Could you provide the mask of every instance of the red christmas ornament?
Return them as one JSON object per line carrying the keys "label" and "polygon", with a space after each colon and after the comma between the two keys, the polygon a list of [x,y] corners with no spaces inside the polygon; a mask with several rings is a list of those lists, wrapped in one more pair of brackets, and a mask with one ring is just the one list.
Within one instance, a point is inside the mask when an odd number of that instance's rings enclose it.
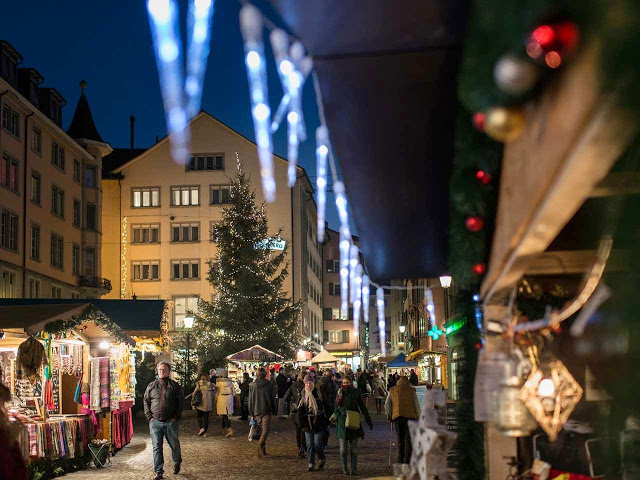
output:
{"label": "red christmas ornament", "polygon": [[490,183],[492,179],[492,176],[488,173],[482,170],[478,170],[476,173],[476,177],[481,183],[486,185]]}
{"label": "red christmas ornament", "polygon": [[482,344],[483,343],[479,342],[474,345],[477,351],[478,349],[478,351],[482,348]]}
{"label": "red christmas ornament", "polygon": [[484,127],[486,118],[486,114],[483,112],[476,112],[472,117],[472,121],[473,125],[478,131],[483,132],[484,132]]}
{"label": "red christmas ornament", "polygon": [[465,225],[468,230],[472,232],[478,232],[483,229],[484,225],[484,220],[482,217],[478,216],[469,216],[465,221]]}
{"label": "red christmas ornament", "polygon": [[558,68],[562,63],[564,59],[574,53],[578,44],[579,38],[579,30],[575,23],[570,21],[565,21],[556,23],[540,25],[533,30],[527,41],[526,50],[528,55],[533,59],[545,64],[551,68]]}
{"label": "red christmas ornament", "polygon": [[478,264],[474,264],[472,268],[473,273],[477,275],[481,275],[485,272],[486,268],[486,265],[483,263],[476,263]]}

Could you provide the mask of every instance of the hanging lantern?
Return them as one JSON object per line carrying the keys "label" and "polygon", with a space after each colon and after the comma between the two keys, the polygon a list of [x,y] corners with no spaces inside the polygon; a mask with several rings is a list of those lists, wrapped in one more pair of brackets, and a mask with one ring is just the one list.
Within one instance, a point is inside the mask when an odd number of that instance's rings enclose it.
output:
{"label": "hanging lantern", "polygon": [[520,392],[524,381],[519,377],[514,375],[505,379],[496,393],[494,398],[495,426],[503,435],[510,437],[522,437],[527,436],[537,428],[537,423],[525,405],[520,399]]}
{"label": "hanging lantern", "polygon": [[525,119],[521,109],[513,107],[509,108],[505,107],[494,107],[487,111],[485,125],[485,131],[488,136],[499,142],[507,142],[516,139],[523,131],[525,124]]}
{"label": "hanging lantern", "polygon": [[520,391],[520,399],[524,403],[540,426],[544,429],[551,441],[555,441],[559,433],[582,396],[583,390],[561,361],[556,358],[546,349],[542,355],[539,367],[533,371]]}

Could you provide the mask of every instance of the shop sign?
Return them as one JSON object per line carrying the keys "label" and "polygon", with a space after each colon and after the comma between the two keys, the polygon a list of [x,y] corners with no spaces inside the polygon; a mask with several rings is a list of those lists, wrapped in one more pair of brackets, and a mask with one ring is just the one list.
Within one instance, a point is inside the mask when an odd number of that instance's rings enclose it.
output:
{"label": "shop sign", "polygon": [[[272,240],[270,249],[273,250],[283,251],[285,249],[286,245],[286,241],[281,239],[279,240]],[[258,249],[259,248],[265,249],[270,241],[271,240],[267,239],[260,242],[256,245]]]}
{"label": "shop sign", "polygon": [[420,385],[412,387],[416,389],[416,392],[419,404],[421,408],[424,401],[424,399],[426,395],[427,389],[426,385]]}
{"label": "shop sign", "polygon": [[296,355],[296,361],[298,362],[302,362],[313,359],[312,358],[312,352],[303,350],[298,350],[297,354]]}
{"label": "shop sign", "polygon": [[455,333],[466,324],[466,318],[457,321],[450,324],[445,327],[447,336],[451,335]]}

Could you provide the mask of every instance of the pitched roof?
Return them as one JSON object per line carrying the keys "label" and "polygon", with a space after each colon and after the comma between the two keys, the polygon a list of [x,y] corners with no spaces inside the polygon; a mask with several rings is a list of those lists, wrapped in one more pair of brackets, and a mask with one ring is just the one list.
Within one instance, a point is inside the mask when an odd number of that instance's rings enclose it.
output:
{"label": "pitched roof", "polygon": [[[129,300],[107,299],[21,299],[0,299],[0,307],[25,305],[40,306],[46,308],[53,316],[59,314],[60,309],[64,310],[71,305],[91,304],[100,310],[122,329],[126,331],[159,331],[165,304],[164,300]],[[11,328],[5,322],[13,324],[13,320],[0,317],[0,327]]]}
{"label": "pitched roof", "polygon": [[103,178],[111,176],[118,176],[112,172],[127,163],[134,158],[144,153],[147,149],[145,148],[136,148],[132,149],[128,148],[114,148],[112,152],[104,157],[103,158],[102,166]]}
{"label": "pitched roof", "polygon": [[86,139],[105,143],[97,130],[88,102],[87,98],[85,94],[86,82],[82,81],[80,85],[82,89],[81,95],[75,110],[73,118],[67,133],[70,136],[75,139]]}

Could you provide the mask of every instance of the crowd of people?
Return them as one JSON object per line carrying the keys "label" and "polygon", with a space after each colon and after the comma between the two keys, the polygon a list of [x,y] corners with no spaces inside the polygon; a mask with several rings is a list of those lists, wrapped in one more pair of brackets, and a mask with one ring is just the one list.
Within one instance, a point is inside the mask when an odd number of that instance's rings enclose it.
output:
{"label": "crowd of people", "polygon": [[[417,375],[412,370],[408,377],[403,374],[389,375],[386,381],[376,370],[339,373],[332,369],[321,371],[281,368],[278,373],[273,369],[269,372],[264,368],[258,368],[254,381],[246,371],[236,385],[229,379],[227,370],[219,369],[211,374],[203,373],[189,398],[197,416],[199,436],[207,437],[210,416],[213,411],[221,420],[221,435],[228,437],[233,435],[230,418],[236,412],[241,420],[252,420],[259,431],[257,438],[257,458],[268,457],[267,442],[273,417],[284,419],[286,414],[295,427],[298,456],[307,459],[309,471],[322,470],[326,463],[325,450],[329,447],[330,431],[334,427],[339,446],[343,475],[357,475],[358,441],[364,438],[364,422],[373,430],[373,424],[369,411],[369,398],[375,399],[376,414],[383,414],[394,424],[398,439],[398,463],[409,463],[411,455],[411,441],[409,436],[408,421],[417,419],[420,411],[416,391],[412,386],[418,383]],[[165,437],[171,448],[175,474],[180,471],[182,461],[177,426],[184,408],[185,397],[179,384],[169,379],[170,366],[164,362],[157,365],[158,379],[148,385],[144,398],[145,414],[149,422],[153,447],[155,479],[163,479],[164,467],[162,444]]]}

